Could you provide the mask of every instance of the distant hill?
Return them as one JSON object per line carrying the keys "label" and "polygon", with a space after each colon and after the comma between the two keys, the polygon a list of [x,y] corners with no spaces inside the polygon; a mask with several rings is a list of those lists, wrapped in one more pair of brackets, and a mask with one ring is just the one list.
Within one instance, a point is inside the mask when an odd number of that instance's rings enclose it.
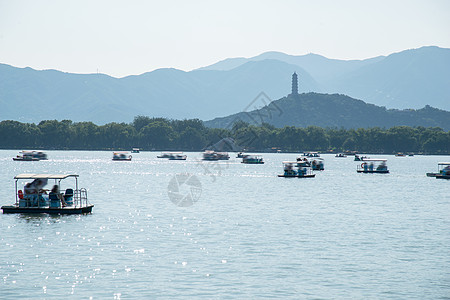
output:
{"label": "distant hill", "polygon": [[299,76],[299,92],[340,93],[377,105],[400,109],[410,108],[419,109],[427,105],[450,111],[450,49],[435,47],[424,47],[393,54],[364,60],[336,60],[313,54],[297,56],[276,52],[269,52],[250,58],[239,58],[229,59],[201,69],[188,72],[174,69],[161,69],[139,75],[117,78],[101,74],[73,74],[52,70],[37,71],[30,68],[18,68],[0,63],[0,121],[10,119],[25,122],[38,122],[45,119],[70,119],[74,121],[93,121],[99,124],[111,122],[131,122],[136,115],[144,115],[177,119],[194,118],[206,120],[229,115],[242,111],[262,92],[272,99],[279,99],[291,91],[291,75],[295,70]]}
{"label": "distant hill", "polygon": [[299,66],[307,72],[316,80],[320,87],[318,91],[329,93],[342,93],[356,98],[363,99],[367,102],[391,108],[420,108],[429,105],[450,111],[450,49],[431,46],[416,49],[407,50],[387,56],[383,56],[362,60],[342,60],[330,59],[314,54],[295,56],[277,52],[269,52],[247,59],[242,58],[228,59],[203,68],[207,70],[220,69],[225,69],[238,66],[249,61],[258,61],[270,58]]}
{"label": "distant hill", "polygon": [[272,52],[266,52],[257,56],[246,59],[247,58],[230,58],[199,69],[200,70],[229,70],[237,67],[250,61],[260,61],[268,59],[281,61],[293,65],[299,66],[306,71],[319,82],[323,82],[343,75],[356,70],[367,65],[383,60],[386,57],[382,56],[369,59],[361,60],[346,60],[330,59],[320,55],[315,54],[299,55],[300,56],[290,55],[280,52],[270,51]]}
{"label": "distant hill", "polygon": [[326,87],[324,90],[340,93],[363,99],[367,102],[392,108],[419,108],[427,104],[450,111],[450,49],[444,49],[436,47],[424,47],[419,49],[409,50],[389,55],[382,60],[362,67],[338,78],[335,78],[323,83]]}
{"label": "distant hill", "polygon": [[376,127],[387,128],[404,125],[409,126],[440,127],[446,131],[450,130],[450,112],[433,108],[429,106],[416,110],[412,109],[402,110],[388,109],[371,104],[339,94],[330,94],[304,93],[297,95],[291,95],[272,102],[269,105],[256,110],[235,114],[222,118],[217,118],[205,122],[205,125],[212,128],[231,128],[233,123],[240,120],[255,125],[260,124],[264,122],[278,127],[291,126],[304,127],[312,125],[323,127],[344,128],[348,129],[353,128],[363,128]]}
{"label": "distant hill", "polygon": [[279,98],[290,90],[292,72],[297,71],[301,79],[301,91],[318,91],[318,85],[310,75],[299,67],[275,60],[265,60],[257,62],[248,62],[230,71],[196,71],[186,72],[174,69],[162,69],[136,76],[130,76],[119,79],[100,74],[72,74],[51,70],[39,71],[28,68],[22,69],[0,64],[0,120],[12,119],[24,122],[38,122],[44,119],[70,119],[74,121],[93,121],[100,124],[110,122],[131,122],[136,115],[158,116],[178,119],[191,118],[210,119],[221,115],[225,116],[242,110],[262,91],[271,97]]}

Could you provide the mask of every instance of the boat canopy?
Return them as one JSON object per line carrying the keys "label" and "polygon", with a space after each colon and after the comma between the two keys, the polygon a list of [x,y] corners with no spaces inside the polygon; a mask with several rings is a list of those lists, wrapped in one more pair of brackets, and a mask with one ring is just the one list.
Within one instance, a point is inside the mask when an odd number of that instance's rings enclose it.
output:
{"label": "boat canopy", "polygon": [[450,165],[450,162],[439,162],[438,165]]}
{"label": "boat canopy", "polygon": [[374,162],[378,161],[379,162],[385,162],[388,160],[386,159],[371,159],[368,158],[363,160],[365,162],[370,161]]}
{"label": "boat canopy", "polygon": [[69,177],[79,177],[79,175],[73,174],[20,174],[16,176],[15,175],[14,179],[65,179]]}

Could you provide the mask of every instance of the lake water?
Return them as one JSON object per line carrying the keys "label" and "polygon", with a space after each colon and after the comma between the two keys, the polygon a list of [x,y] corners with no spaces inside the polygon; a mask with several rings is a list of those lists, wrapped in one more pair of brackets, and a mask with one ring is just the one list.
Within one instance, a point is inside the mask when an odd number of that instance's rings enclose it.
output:
{"label": "lake water", "polygon": [[[200,162],[200,153],[187,153],[188,161],[171,161],[156,158],[156,152],[134,153],[132,162],[113,162],[111,151],[47,151],[50,160],[35,162],[15,162],[11,160],[18,152],[2,150],[0,154],[0,205],[14,203],[14,176],[20,173],[75,173],[80,175],[80,186],[87,188],[90,202],[95,205],[92,214],[79,216],[17,215],[0,215],[0,298],[92,298],[133,299],[154,298],[286,298],[301,299],[372,298],[395,299],[450,299],[450,181],[426,177],[425,172],[436,172],[438,162],[450,161],[450,157],[426,156],[404,157],[370,156],[387,159],[391,174],[357,174],[354,157],[336,158],[332,155],[321,155],[325,160],[325,171],[319,172],[313,179],[277,178],[282,172],[282,161],[296,159],[296,154],[264,154],[265,165],[244,165],[233,155],[229,162]],[[184,174],[189,174],[191,187],[184,183],[177,192],[177,181],[183,181]],[[176,195],[193,195],[183,200]]]}

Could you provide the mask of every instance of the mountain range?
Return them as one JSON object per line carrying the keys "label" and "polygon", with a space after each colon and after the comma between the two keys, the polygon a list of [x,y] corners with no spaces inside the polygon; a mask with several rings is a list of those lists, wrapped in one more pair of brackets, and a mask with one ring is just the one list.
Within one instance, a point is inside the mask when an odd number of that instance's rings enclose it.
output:
{"label": "mountain range", "polygon": [[160,69],[139,75],[116,78],[102,74],[74,74],[51,70],[40,71],[29,68],[18,68],[0,63],[0,121],[9,119],[25,122],[36,122],[49,119],[69,119],[75,121],[92,121],[98,124],[113,122],[131,122],[136,115],[143,115],[178,119],[195,118],[206,120],[237,113],[245,109],[262,91],[271,99],[278,99],[288,94],[291,87],[291,76],[294,71],[299,75],[299,92],[308,92],[345,94],[369,103],[398,109],[409,108],[419,109],[427,105],[450,111],[450,49],[432,46],[409,50],[364,60],[336,60],[313,54],[295,56],[277,52],[268,52],[252,58],[236,58],[228,59],[206,67],[187,72],[175,69]]}

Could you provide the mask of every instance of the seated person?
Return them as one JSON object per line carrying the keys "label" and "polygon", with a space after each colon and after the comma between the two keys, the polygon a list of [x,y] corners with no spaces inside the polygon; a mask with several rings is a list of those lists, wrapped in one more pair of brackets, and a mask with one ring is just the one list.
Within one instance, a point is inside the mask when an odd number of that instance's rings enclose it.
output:
{"label": "seated person", "polygon": [[387,168],[386,164],[387,163],[383,162],[377,167],[377,170],[386,170]]}
{"label": "seated person", "polygon": [[446,166],[442,171],[442,175],[450,175],[450,166]]}
{"label": "seated person", "polygon": [[37,193],[37,192],[36,188],[31,184],[33,183],[26,183],[26,185],[24,187],[24,191],[25,195],[28,195]]}
{"label": "seated person", "polygon": [[56,194],[58,199],[60,200],[63,207],[67,205],[62,194],[59,190],[59,186],[58,185],[54,185],[51,191],[51,193],[52,193]]}

